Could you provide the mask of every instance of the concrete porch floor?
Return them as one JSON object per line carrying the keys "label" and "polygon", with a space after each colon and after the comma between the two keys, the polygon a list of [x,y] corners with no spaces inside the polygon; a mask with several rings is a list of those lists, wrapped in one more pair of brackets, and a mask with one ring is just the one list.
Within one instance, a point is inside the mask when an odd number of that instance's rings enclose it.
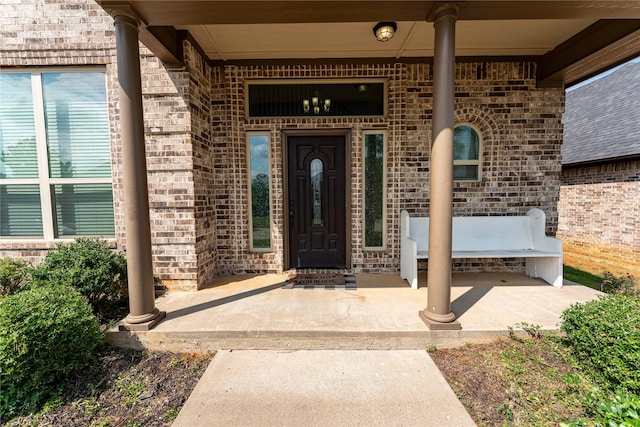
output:
{"label": "concrete porch floor", "polygon": [[196,351],[230,349],[292,349],[424,349],[432,345],[443,347],[483,341],[509,335],[509,327],[522,322],[540,326],[544,330],[558,330],[562,311],[574,303],[595,299],[600,294],[595,290],[568,282],[560,289],[516,273],[458,273],[453,275],[452,309],[462,326],[461,331],[430,331],[418,316],[418,311],[425,309],[427,302],[426,276],[420,276],[421,289],[414,290],[396,274],[356,274],[357,290],[281,289],[288,274],[220,277],[206,289],[195,292],[170,292],[156,299],[157,307],[167,313],[167,317],[152,330],[145,332],[119,331],[117,326],[108,331],[107,338],[113,345],[136,348],[176,351]]}

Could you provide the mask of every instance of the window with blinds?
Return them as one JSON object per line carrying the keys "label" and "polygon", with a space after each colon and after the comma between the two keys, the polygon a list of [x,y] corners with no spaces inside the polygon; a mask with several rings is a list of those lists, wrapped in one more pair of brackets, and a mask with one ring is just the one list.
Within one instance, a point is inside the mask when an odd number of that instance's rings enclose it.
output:
{"label": "window with blinds", "polygon": [[30,184],[20,185],[16,185],[10,184],[6,185],[0,184],[0,236],[21,236],[30,237],[43,235],[42,211],[41,206],[39,186]]}
{"label": "window with blinds", "polygon": [[30,74],[0,74],[0,179],[15,179],[38,178],[38,170],[33,99]]}
{"label": "window with blinds", "polygon": [[29,72],[0,73],[0,238],[40,237],[46,239],[89,235],[108,236],[115,234],[111,173],[109,130],[104,72],[96,71],[68,72]]}

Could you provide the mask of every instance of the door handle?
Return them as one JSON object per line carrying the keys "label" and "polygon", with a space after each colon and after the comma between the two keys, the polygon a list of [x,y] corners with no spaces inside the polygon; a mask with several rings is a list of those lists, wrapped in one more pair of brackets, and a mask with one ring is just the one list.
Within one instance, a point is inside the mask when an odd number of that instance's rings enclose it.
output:
{"label": "door handle", "polygon": [[289,218],[289,226],[292,227],[295,221],[295,214],[294,205],[293,201],[290,201]]}

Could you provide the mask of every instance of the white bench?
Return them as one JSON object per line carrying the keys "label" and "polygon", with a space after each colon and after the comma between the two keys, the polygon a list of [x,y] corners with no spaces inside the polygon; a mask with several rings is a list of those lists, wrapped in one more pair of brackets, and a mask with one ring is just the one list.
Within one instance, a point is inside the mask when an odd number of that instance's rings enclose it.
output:
{"label": "white bench", "polygon": [[[562,240],[545,236],[545,214],[542,210],[535,208],[528,211],[527,216],[495,216],[453,217],[452,246],[452,259],[467,258],[526,258],[526,274],[530,277],[539,277],[555,287],[562,287],[563,282],[562,259]],[[401,265],[400,274],[402,278],[407,280],[413,289],[418,289],[418,259],[428,259],[429,217],[410,217],[407,211],[401,211]]]}

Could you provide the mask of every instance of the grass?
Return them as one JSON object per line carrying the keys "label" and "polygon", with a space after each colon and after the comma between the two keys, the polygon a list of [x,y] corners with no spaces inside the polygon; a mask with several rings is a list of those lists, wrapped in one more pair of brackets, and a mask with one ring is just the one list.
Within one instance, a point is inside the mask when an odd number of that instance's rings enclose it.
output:
{"label": "grass", "polygon": [[[528,332],[528,339],[522,339],[513,334],[511,338],[484,344],[470,345],[462,348],[444,349],[428,348],[432,358],[478,426],[483,427],[528,426],[593,427],[640,427],[640,399],[636,388],[628,390],[620,387],[617,377],[630,378],[623,372],[615,377],[603,375],[603,370],[610,373],[613,346],[605,340],[595,353],[601,357],[598,363],[592,363],[594,356],[586,357],[576,349],[578,335],[574,333],[566,336],[541,331],[538,325],[520,323],[508,328],[512,331],[519,329]],[[635,328],[604,320],[604,329],[597,325],[588,330],[585,320],[593,316],[597,319],[611,317],[616,318],[617,311],[622,306],[616,301],[596,309],[593,313],[577,314],[582,317],[580,328],[588,344],[595,346],[601,330],[603,338],[614,336],[616,327],[622,338],[616,338],[615,345],[627,345],[620,352],[620,360],[635,369],[632,361],[639,348]],[[629,287],[635,283],[632,277],[617,277],[608,272],[598,276],[565,265],[564,273],[567,279],[619,297],[634,298],[640,295]],[[637,324],[638,319],[630,317],[631,325]]]}
{"label": "grass", "polygon": [[488,344],[476,344],[461,348],[430,350],[430,355],[478,426],[483,427],[524,426],[557,426],[563,423],[590,419],[582,402],[595,384],[587,372],[582,371],[566,342],[560,337],[545,334],[538,338],[515,338],[499,340]]}
{"label": "grass", "polygon": [[600,290],[603,279],[601,276],[595,275],[591,273],[580,270],[570,266],[564,265],[563,268],[563,274],[565,279],[570,281],[584,285],[590,287],[594,289]]}
{"label": "grass", "polygon": [[126,407],[134,406],[140,402],[140,395],[145,391],[146,387],[145,381],[141,378],[135,378],[128,376],[120,376],[116,382],[116,387],[118,391],[124,395],[122,404]]}
{"label": "grass", "polygon": [[615,387],[580,361],[566,338],[552,333],[533,334],[525,339],[514,336],[510,339],[502,339],[486,344],[475,344],[449,349],[429,349],[429,353],[471,416],[479,427],[507,427],[553,426],[570,427],[590,426],[605,427],[630,427],[640,426],[639,409],[640,397],[633,394],[615,392]]}
{"label": "grass", "polygon": [[505,349],[501,354],[501,361],[504,365],[505,373],[511,384],[513,412],[512,419],[522,425],[543,425],[551,422],[556,423],[586,417],[580,399],[587,394],[592,385],[591,380],[576,367],[577,363],[567,347],[560,340],[553,338],[522,340],[521,345]]}

